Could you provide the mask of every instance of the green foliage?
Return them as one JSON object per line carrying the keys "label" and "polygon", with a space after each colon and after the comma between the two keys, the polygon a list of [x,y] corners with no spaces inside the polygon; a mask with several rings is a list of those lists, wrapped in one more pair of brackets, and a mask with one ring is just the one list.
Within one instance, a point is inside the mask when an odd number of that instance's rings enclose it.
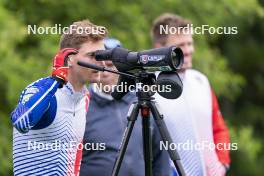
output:
{"label": "green foliage", "polygon": [[88,18],[94,23],[105,26],[109,29],[110,35],[119,39],[125,47],[134,50],[139,50],[151,48],[150,30],[152,22],[158,15],[164,12],[176,13],[192,20],[195,26],[206,24],[213,26],[237,26],[239,34],[235,35],[195,35],[195,44],[194,67],[206,74],[216,93],[220,97],[223,114],[232,128],[231,132],[233,140],[238,142],[239,151],[232,151],[232,164],[231,171],[232,175],[262,175],[260,166],[264,164],[263,147],[264,122],[263,118],[264,78],[263,52],[264,46],[264,18],[263,1],[251,0],[246,0],[242,2],[238,0],[205,1],[193,0],[165,0],[161,1],[155,0],[134,1],[108,0],[99,0],[95,1],[85,0],[74,1],[66,0],[61,1],[43,0],[20,0],[12,1],[2,0],[0,6],[0,83],[0,175],[12,175],[12,128],[9,119],[9,114],[16,105],[20,92],[31,82],[41,77],[47,76],[50,71],[51,59],[58,49],[59,35],[27,35],[27,25],[50,26],[57,24],[67,26],[74,21]]}
{"label": "green foliage", "polygon": [[233,160],[238,161],[239,161],[239,165],[233,162],[231,165],[232,169],[230,175],[248,176],[249,175],[261,175],[262,171],[262,167],[260,163],[261,163],[261,159],[263,161],[263,157],[261,158],[261,151],[263,143],[259,139],[253,138],[253,134],[252,127],[244,127],[240,129],[232,128],[230,130],[232,143],[238,143],[238,150],[235,150],[231,152],[231,156]]}

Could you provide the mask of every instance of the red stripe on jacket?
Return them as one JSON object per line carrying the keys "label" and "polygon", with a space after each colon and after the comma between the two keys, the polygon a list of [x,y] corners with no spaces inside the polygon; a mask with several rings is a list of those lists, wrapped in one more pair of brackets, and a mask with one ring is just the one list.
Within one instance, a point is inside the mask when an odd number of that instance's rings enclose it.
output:
{"label": "red stripe on jacket", "polygon": [[[212,97],[212,114],[213,132],[213,136],[215,145],[217,145],[218,143],[225,144],[227,147],[230,143],[230,138],[228,129],[224,121],[223,117],[219,108],[218,102],[214,92],[211,89]],[[219,160],[222,164],[227,164],[229,165],[231,161],[230,160],[230,154],[229,150],[220,150],[216,148],[216,152]]]}

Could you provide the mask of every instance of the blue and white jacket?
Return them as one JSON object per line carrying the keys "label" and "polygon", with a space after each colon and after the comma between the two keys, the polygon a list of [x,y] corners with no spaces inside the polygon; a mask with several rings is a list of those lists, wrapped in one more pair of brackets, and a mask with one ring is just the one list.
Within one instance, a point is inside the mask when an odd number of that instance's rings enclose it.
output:
{"label": "blue and white jacket", "polygon": [[85,88],[80,92],[75,92],[72,86],[69,82],[60,89],[58,89],[59,83],[49,76],[38,80],[26,87],[20,97],[19,102],[15,109],[11,114],[11,119],[14,127],[13,134],[13,153],[14,175],[78,175],[80,166],[82,148],[80,147],[82,142],[85,129],[87,111],[89,102],[88,90]]}

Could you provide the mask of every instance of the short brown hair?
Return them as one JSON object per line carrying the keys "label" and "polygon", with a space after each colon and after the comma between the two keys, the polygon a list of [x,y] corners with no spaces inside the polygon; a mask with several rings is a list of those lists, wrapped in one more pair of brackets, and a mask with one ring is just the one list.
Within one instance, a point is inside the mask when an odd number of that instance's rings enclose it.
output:
{"label": "short brown hair", "polygon": [[60,49],[67,48],[72,48],[79,49],[84,42],[90,41],[95,42],[104,39],[107,35],[108,31],[107,31],[106,27],[102,26],[98,26],[92,23],[88,20],[82,20],[84,21],[79,21],[75,22],[71,25],[70,25],[65,33],[61,36],[60,41]]}
{"label": "short brown hair", "polygon": [[191,24],[191,21],[188,20],[183,18],[183,17],[170,13],[164,13],[155,19],[152,26],[151,35],[153,43],[160,43],[161,45],[165,45],[167,41],[168,34],[161,34],[160,31],[160,26],[165,26],[167,25],[169,27],[177,27],[175,28],[181,27],[185,27],[189,25],[187,24]]}

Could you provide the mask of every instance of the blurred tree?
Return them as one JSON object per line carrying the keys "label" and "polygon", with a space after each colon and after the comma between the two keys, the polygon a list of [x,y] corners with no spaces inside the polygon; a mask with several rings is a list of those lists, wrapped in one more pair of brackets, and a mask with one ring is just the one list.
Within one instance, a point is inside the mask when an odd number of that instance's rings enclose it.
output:
{"label": "blurred tree", "polygon": [[87,0],[72,1],[68,0],[61,1],[43,0],[18,0],[14,1],[2,0],[0,4],[0,53],[1,57],[0,62],[0,144],[0,175],[12,175],[12,129],[8,116],[16,104],[20,93],[26,85],[40,77],[46,76],[50,73],[51,59],[58,49],[59,35],[27,35],[27,25],[50,26],[57,24],[68,26],[74,21],[88,18],[94,23],[105,26],[110,30],[110,35],[118,38],[127,49],[138,50],[151,48],[150,29],[152,21],[160,14],[164,12],[176,13],[192,20],[195,26],[206,24],[213,26],[238,26],[238,35],[194,35],[196,51],[194,57],[194,66],[206,74],[220,99],[223,113],[232,128],[232,139],[239,143],[239,151],[232,151],[232,167],[231,174],[236,175],[261,175],[259,164],[264,165],[263,148],[263,139],[264,125],[263,114],[264,82],[263,77],[264,67],[262,59],[264,43],[264,19],[263,1],[251,0],[246,0],[242,2],[238,0],[203,1],[193,0],[186,1],[182,0],[165,0],[161,1],[155,0],[130,0],[126,1],[116,0],[99,0],[95,1]]}

